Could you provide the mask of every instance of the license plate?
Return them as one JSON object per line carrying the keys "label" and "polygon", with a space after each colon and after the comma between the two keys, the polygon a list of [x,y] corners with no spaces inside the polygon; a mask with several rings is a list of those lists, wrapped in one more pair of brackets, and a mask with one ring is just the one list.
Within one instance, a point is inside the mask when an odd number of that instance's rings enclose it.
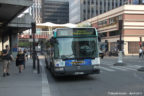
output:
{"label": "license plate", "polygon": [[79,65],[84,64],[84,61],[75,61],[70,63],[74,64],[72,65]]}
{"label": "license plate", "polygon": [[80,75],[84,74],[84,72],[75,72],[75,75]]}

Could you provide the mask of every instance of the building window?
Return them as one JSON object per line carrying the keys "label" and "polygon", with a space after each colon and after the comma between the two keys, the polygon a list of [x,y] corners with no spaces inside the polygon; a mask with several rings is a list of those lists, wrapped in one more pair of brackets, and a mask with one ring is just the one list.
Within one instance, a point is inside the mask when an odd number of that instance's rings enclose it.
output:
{"label": "building window", "polygon": [[108,2],[108,10],[110,10],[110,2]]}
{"label": "building window", "polygon": [[117,22],[116,17],[111,18],[109,20],[109,24],[112,24]]}
{"label": "building window", "polygon": [[96,0],[96,5],[98,5],[98,1]]}
{"label": "building window", "polygon": [[118,7],[118,3],[117,2],[115,3],[116,7]]}
{"label": "building window", "polygon": [[109,36],[115,36],[120,35],[120,31],[111,31],[109,34]]}
{"label": "building window", "polygon": [[94,4],[94,0],[92,0],[91,3],[92,4]]}
{"label": "building window", "polygon": [[86,2],[86,1],[84,0],[83,3],[85,6]]}
{"label": "building window", "polygon": [[107,37],[107,32],[103,32],[105,33],[100,33],[98,34],[102,37]]}
{"label": "building window", "polygon": [[100,9],[100,13],[101,15],[103,10],[101,9]]}
{"label": "building window", "polygon": [[123,19],[121,14],[120,16],[119,14],[118,19],[118,20],[122,20]]}
{"label": "building window", "polygon": [[88,0],[88,5],[90,5],[90,1]]}
{"label": "building window", "polygon": [[114,7],[114,1],[112,1],[112,10]]}
{"label": "building window", "polygon": [[100,0],[100,6],[102,6],[102,1]]}
{"label": "building window", "polygon": [[120,7],[122,4],[122,0],[120,0],[119,5]]}
{"label": "building window", "polygon": [[102,21],[99,21],[98,24],[99,27],[102,26]]}
{"label": "building window", "polygon": [[91,16],[94,17],[94,9],[92,7],[91,12]]}

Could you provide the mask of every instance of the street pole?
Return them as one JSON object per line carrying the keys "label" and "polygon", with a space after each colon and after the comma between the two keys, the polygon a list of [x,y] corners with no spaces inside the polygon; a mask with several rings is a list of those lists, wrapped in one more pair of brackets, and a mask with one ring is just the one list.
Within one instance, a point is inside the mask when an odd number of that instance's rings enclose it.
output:
{"label": "street pole", "polygon": [[32,22],[31,24],[32,28],[32,32],[33,42],[33,55],[32,53],[33,61],[33,69],[36,69],[36,58],[35,45],[35,36],[36,30],[36,26],[35,22]]}
{"label": "street pole", "polygon": [[122,38],[123,24],[123,20],[119,20],[119,28],[120,36],[120,40],[118,42],[119,47],[118,45],[119,48],[118,59],[117,63],[114,64],[114,66],[121,66],[125,65],[123,62],[123,57],[122,59],[123,55],[122,57],[123,53],[122,48],[123,42]]}
{"label": "street pole", "polygon": [[[30,58],[32,58],[32,53],[31,50],[32,52],[31,47],[31,41],[30,43]],[[30,35],[30,39],[32,39],[32,35]]]}
{"label": "street pole", "polygon": [[142,37],[139,37],[140,39],[139,45],[141,49],[142,46]]}

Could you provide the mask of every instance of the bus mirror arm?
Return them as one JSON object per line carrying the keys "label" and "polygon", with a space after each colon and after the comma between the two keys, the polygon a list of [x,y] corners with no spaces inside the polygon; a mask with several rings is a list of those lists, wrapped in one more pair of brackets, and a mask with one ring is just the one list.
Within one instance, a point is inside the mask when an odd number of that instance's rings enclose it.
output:
{"label": "bus mirror arm", "polygon": [[101,38],[102,37],[98,36],[98,41],[101,42]]}
{"label": "bus mirror arm", "polygon": [[58,44],[58,40],[57,42],[56,38],[52,37],[50,40],[51,45],[55,44],[54,43]]}

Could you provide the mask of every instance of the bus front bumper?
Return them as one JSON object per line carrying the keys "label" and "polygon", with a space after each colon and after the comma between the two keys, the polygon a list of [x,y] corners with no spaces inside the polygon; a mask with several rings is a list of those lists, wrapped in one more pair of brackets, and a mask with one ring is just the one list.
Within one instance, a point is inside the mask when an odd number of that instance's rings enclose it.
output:
{"label": "bus front bumper", "polygon": [[93,74],[99,74],[100,73],[100,69],[99,66],[68,66],[64,67],[61,67],[57,68],[59,67],[55,68],[54,72],[55,70],[54,74],[55,72],[55,75],[59,76],[72,75],[80,75]]}

